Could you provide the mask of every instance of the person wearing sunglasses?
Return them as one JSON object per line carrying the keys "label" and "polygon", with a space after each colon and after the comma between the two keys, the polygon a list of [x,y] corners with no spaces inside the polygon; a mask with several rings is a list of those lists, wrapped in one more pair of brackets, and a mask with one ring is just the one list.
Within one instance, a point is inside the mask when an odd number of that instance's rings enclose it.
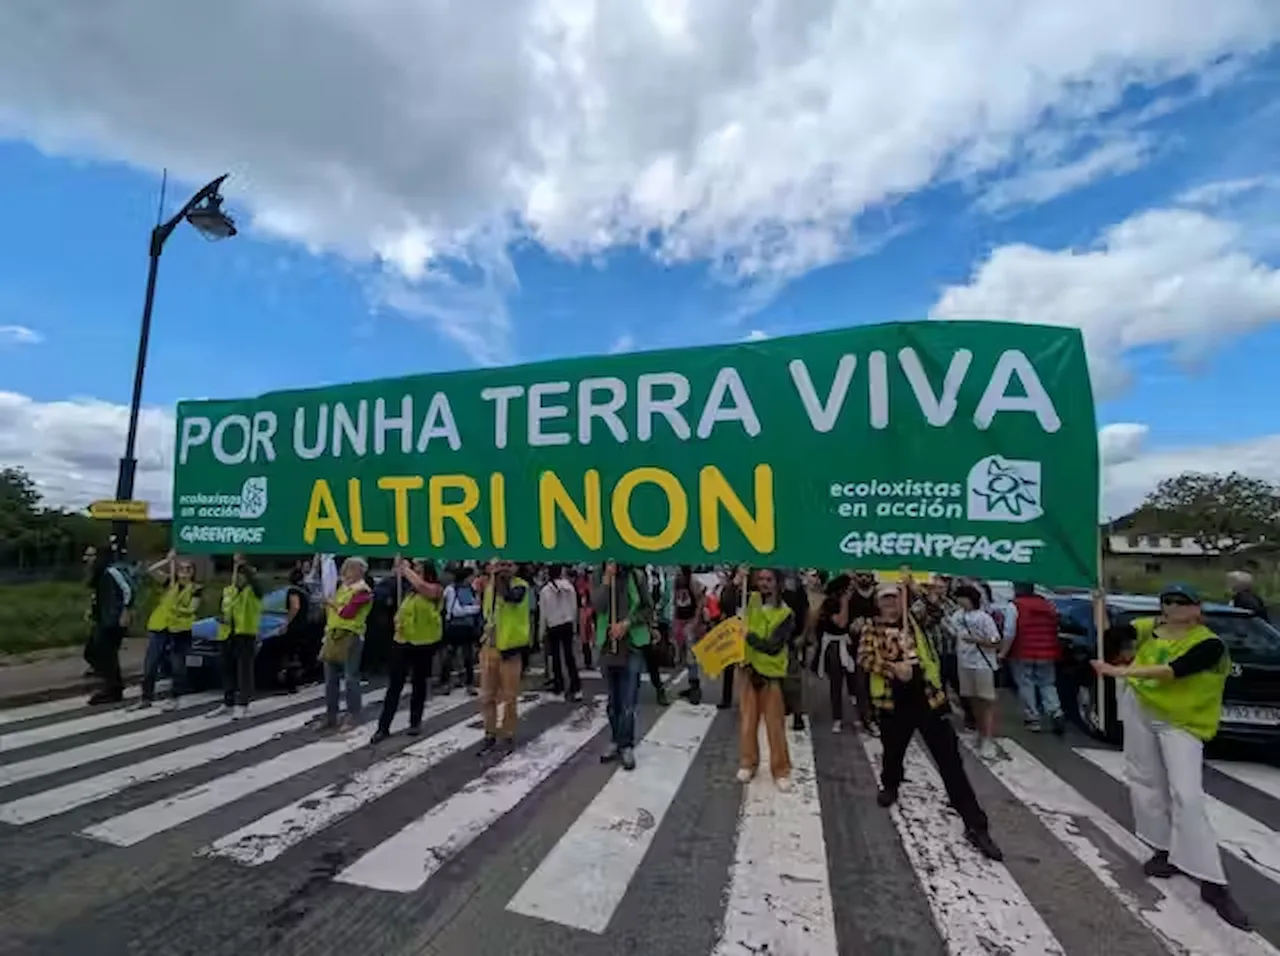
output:
{"label": "person wearing sunglasses", "polygon": [[1136,835],[1154,851],[1142,869],[1149,878],[1169,878],[1181,873],[1200,882],[1202,899],[1228,924],[1247,931],[1250,923],[1229,892],[1216,837],[1208,817],[1202,778],[1204,744],[1217,734],[1224,690],[1231,663],[1225,644],[1201,619],[1200,599],[1194,588],[1176,583],[1160,591],[1160,616],[1139,619],[1124,627],[1133,632],[1117,643],[1133,643],[1131,663],[1092,662],[1096,673],[1122,681],[1119,706],[1124,729],[1124,750]]}

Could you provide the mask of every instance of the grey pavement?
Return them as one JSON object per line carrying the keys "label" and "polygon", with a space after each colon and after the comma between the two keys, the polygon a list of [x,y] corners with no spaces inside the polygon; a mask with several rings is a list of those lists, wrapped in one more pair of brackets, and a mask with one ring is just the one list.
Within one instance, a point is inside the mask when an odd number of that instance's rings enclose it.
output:
{"label": "grey pavement", "polygon": [[[63,647],[16,655],[0,655],[0,707],[15,707],[41,701],[87,693],[97,685],[96,679],[86,676],[86,667],[80,647]],[[120,655],[122,671],[127,681],[140,676],[148,638],[125,638]]]}
{"label": "grey pavement", "polygon": [[[1254,762],[1215,763],[1206,776],[1207,791],[1227,809],[1224,858],[1236,892],[1259,926],[1252,937],[1226,929],[1181,879],[1159,885],[1144,879],[1122,828],[1130,824],[1123,785],[1077,751],[1101,749],[1083,736],[1030,735],[1010,720],[1004,759],[985,763],[966,753],[971,775],[1007,857],[1002,867],[976,857],[921,762],[910,766],[901,806],[889,812],[875,805],[874,740],[830,730],[823,687],[810,686],[811,728],[792,737],[797,787],[779,795],[768,780],[737,784],[736,712],[678,702],[660,709],[646,678],[641,693],[639,767],[634,775],[599,761],[606,733],[577,749],[603,714],[553,697],[522,714],[517,752],[506,761],[476,755],[475,701],[455,692],[452,710],[437,702],[418,739],[399,733],[378,746],[301,726],[320,704],[316,689],[260,702],[242,723],[207,717],[213,695],[177,712],[90,711],[49,704],[0,711],[0,954],[253,956],[304,953],[319,956],[606,956],[820,956],[976,954],[1276,954],[1280,939],[1280,770]],[[604,688],[594,677],[585,683],[588,702]],[[709,683],[704,699],[718,700],[718,685]]]}

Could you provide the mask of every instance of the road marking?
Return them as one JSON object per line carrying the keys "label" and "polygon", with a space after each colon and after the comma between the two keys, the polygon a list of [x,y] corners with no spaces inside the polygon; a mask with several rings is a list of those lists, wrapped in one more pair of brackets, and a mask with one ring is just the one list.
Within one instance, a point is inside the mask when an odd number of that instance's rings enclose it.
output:
{"label": "road marking", "polygon": [[[758,774],[747,787],[739,819],[723,926],[712,956],[744,956],[761,953],[803,953],[809,956],[837,956],[838,950],[812,739],[807,730],[788,733],[793,789],[785,793],[778,790],[766,771]],[[760,735],[760,768],[768,768],[769,750],[762,727]]]}
{"label": "road marking", "polygon": [[632,772],[616,772],[506,906],[509,911],[597,933],[604,933],[653,840],[718,711],[713,706],[695,707],[680,703],[665,712],[636,747],[637,768]]}
{"label": "road marking", "polygon": [[[206,714],[182,719],[132,733],[114,737],[36,758],[0,767],[0,787],[55,773],[143,748],[176,740],[184,736],[232,724],[230,716]],[[325,693],[323,686],[304,690],[295,695],[268,697],[253,702],[250,709],[250,719],[318,699]]]}
{"label": "road marking", "polygon": [[[9,752],[38,744],[97,731],[171,713],[153,705],[146,709],[118,708],[25,730],[0,735],[0,753]],[[221,691],[185,696],[179,700],[179,710],[187,710],[210,705],[222,699]]]}
{"label": "road marking", "polygon": [[[368,747],[370,737],[376,726],[376,719],[338,736],[325,738],[210,781],[181,793],[91,826],[81,831],[82,835],[120,846],[130,846],[254,793],[265,789],[340,757]],[[443,697],[430,700],[423,714],[423,720],[429,720],[469,704],[470,700]],[[408,715],[401,708],[392,724],[393,734],[407,726]],[[378,691],[366,698],[371,704],[379,701],[386,691]],[[339,786],[342,791],[350,791],[354,778]]]}
{"label": "road marking", "polygon": [[[67,713],[88,708],[86,693],[4,710],[0,710],[0,725],[23,722]],[[140,697],[140,687],[135,685],[125,689],[124,694],[125,701]],[[170,683],[167,679],[158,682],[156,686],[157,695],[169,688]],[[111,712],[111,705],[106,705],[101,712]]]}
{"label": "road marking", "polygon": [[552,727],[498,763],[392,837],[377,846],[335,877],[337,882],[408,894],[421,888],[433,874],[513,808],[604,729],[608,721],[598,698],[595,706],[580,708],[572,718]]}
{"label": "road marking", "polygon": [[1280,768],[1261,764],[1214,760],[1207,763],[1219,772],[1235,779],[1275,799],[1280,800]]}
{"label": "road marking", "polygon": [[[23,825],[58,815],[105,798],[137,785],[166,778],[260,745],[300,729],[325,711],[321,708],[302,711],[279,720],[257,725],[214,739],[40,792],[0,805],[0,821],[16,825]],[[365,698],[375,704],[384,692],[380,690]]]}
{"label": "road marking", "polygon": [[[939,774],[914,740],[906,753],[904,781],[899,789],[899,799],[889,813],[934,917],[935,924],[951,956],[984,956],[993,952],[1043,954],[1047,956],[1064,956],[1063,948],[1004,865],[981,856],[962,836],[953,813],[948,810],[946,793]],[[878,775],[881,765],[881,745],[876,738],[862,736],[863,746]]]}
{"label": "road marking", "polygon": [[[1246,814],[1213,797],[1205,794],[1206,807],[1210,823],[1218,837],[1221,848],[1240,859],[1271,881],[1280,884],[1280,835]],[[1097,766],[1119,782],[1127,784],[1124,752],[1091,748],[1075,748],[1075,752]]]}
{"label": "road marking", "polygon": [[[219,839],[198,851],[197,855],[226,858],[250,866],[257,866],[275,860],[290,848],[429,770],[449,757],[482,742],[483,724],[478,719],[453,726],[351,775],[341,783],[328,785]],[[550,699],[542,696],[520,699],[518,711],[522,717]]]}
{"label": "road marking", "polygon": [[1087,830],[1096,829],[1138,865],[1150,856],[1150,849],[1015,742],[1005,738],[998,743],[1008,758],[982,761],[995,777],[1135,916],[1148,926],[1170,952],[1186,956],[1280,956],[1277,950],[1260,937],[1233,929],[1200,900],[1198,887],[1186,880],[1143,880],[1138,866],[1130,867],[1138,880],[1143,881],[1144,893],[1141,899],[1122,885],[1115,871],[1116,861],[1091,840]]}

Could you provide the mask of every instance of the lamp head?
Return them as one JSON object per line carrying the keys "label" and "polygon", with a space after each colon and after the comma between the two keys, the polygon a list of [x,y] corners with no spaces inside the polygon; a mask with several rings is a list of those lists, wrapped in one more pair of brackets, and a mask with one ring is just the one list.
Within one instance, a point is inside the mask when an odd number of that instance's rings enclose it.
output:
{"label": "lamp head", "polygon": [[187,213],[186,220],[211,242],[233,237],[237,234],[237,229],[233,218],[221,208],[223,198],[215,192]]}

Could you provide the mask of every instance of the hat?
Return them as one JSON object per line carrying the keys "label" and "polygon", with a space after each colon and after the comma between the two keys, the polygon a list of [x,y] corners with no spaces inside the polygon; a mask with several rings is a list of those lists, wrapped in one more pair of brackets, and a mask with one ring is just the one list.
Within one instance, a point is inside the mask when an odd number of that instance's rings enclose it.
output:
{"label": "hat", "polygon": [[900,593],[901,586],[896,583],[880,583],[876,588],[876,597],[878,598],[890,595],[897,597]]}
{"label": "hat", "polygon": [[1166,597],[1175,596],[1181,597],[1197,605],[1201,603],[1201,599],[1197,591],[1189,585],[1182,583],[1173,583],[1166,586],[1160,590],[1159,596],[1162,600]]}

